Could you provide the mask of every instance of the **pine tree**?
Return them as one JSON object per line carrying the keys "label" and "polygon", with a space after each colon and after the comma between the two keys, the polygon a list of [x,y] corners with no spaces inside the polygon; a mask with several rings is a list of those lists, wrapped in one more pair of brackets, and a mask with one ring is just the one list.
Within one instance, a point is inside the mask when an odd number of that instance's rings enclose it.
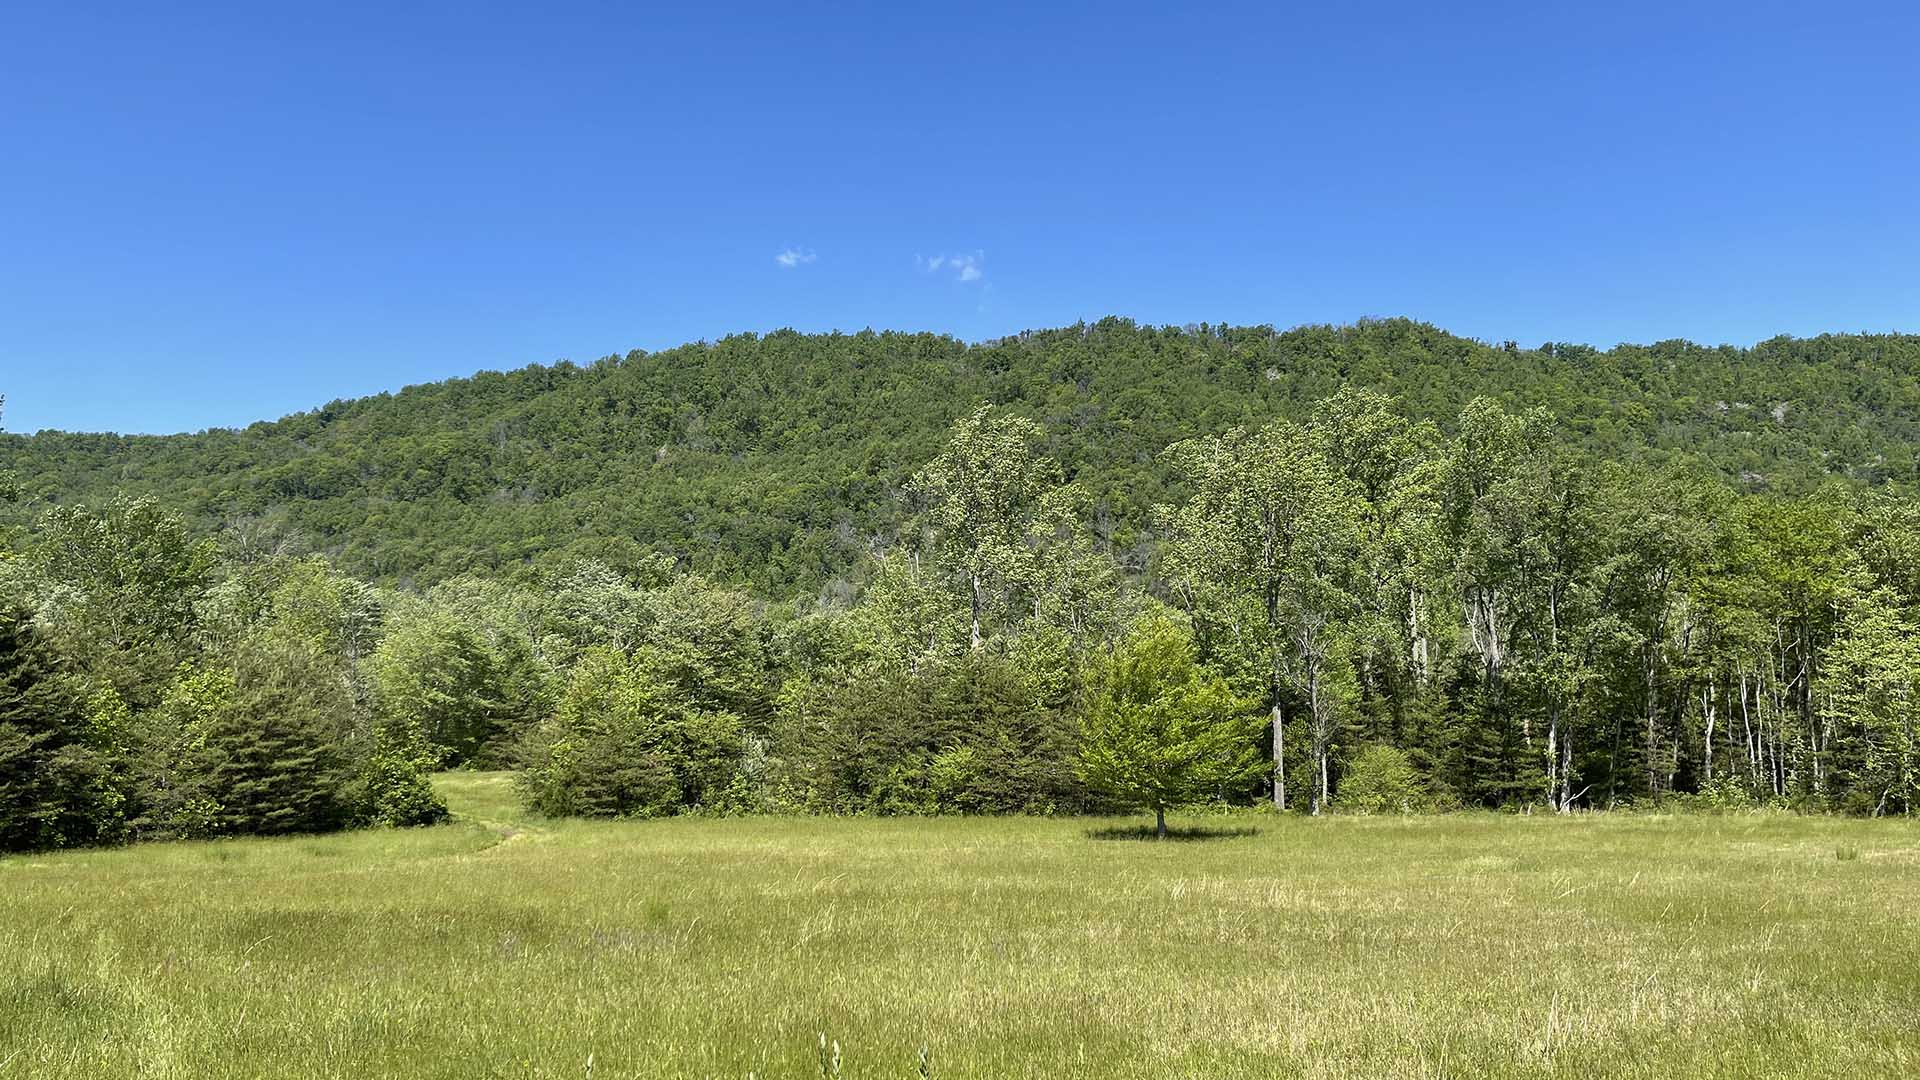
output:
{"label": "pine tree", "polygon": [[235,665],[235,687],[231,704],[219,714],[206,738],[210,764],[208,786],[218,805],[218,827],[222,832],[271,834],[324,831],[352,824],[355,797],[353,764],[348,754],[347,740],[352,704],[342,673],[309,642],[269,638],[244,645]]}
{"label": "pine tree", "polygon": [[28,850],[89,844],[113,838],[117,831],[116,801],[110,797],[114,789],[107,765],[89,743],[85,704],[72,685],[58,670],[30,615],[17,611],[0,616],[0,850]]}

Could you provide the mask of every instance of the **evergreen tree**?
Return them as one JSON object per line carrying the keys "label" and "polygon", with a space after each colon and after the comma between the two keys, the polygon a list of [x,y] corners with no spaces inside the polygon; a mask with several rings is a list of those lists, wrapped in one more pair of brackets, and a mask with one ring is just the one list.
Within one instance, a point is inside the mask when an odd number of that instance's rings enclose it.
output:
{"label": "evergreen tree", "polygon": [[699,708],[677,697],[630,657],[605,645],[589,649],[574,668],[554,715],[529,733],[521,753],[525,766],[518,783],[533,809],[552,815],[613,816],[655,816],[687,807],[720,805],[730,797],[744,747],[739,718],[733,714]]}
{"label": "evergreen tree", "polygon": [[28,850],[99,843],[117,838],[120,826],[116,786],[106,760],[92,742],[86,709],[73,681],[58,671],[58,662],[27,612],[15,610],[0,615],[0,850]]}
{"label": "evergreen tree", "polygon": [[216,804],[215,825],[220,832],[270,834],[328,831],[355,823],[356,773],[351,756],[351,698],[343,669],[310,641],[264,635],[245,644],[235,660],[232,699],[217,713],[206,738],[208,792]]}

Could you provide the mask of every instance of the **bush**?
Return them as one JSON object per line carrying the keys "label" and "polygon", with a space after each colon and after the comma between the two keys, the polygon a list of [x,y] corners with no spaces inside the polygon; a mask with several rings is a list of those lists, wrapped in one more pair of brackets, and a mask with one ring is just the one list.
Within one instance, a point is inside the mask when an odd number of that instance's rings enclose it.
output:
{"label": "bush", "polygon": [[408,827],[434,824],[447,819],[448,811],[444,802],[434,790],[428,775],[436,754],[415,730],[381,728],[373,733],[372,746],[362,763],[356,798],[359,820],[369,824],[398,827]]}
{"label": "bush", "polygon": [[1361,813],[1409,813],[1426,808],[1429,802],[1424,779],[1404,751],[1385,745],[1374,745],[1361,750],[1349,763],[1342,777],[1334,800],[1337,807]]}

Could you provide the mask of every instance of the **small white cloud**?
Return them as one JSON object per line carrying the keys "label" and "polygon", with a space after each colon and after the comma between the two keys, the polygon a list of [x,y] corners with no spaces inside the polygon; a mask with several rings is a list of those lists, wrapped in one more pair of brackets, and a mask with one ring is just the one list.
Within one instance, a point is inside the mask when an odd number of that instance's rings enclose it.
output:
{"label": "small white cloud", "polygon": [[808,264],[816,261],[818,256],[814,251],[795,248],[787,248],[773,258],[780,267],[787,269],[793,269],[801,265]]}
{"label": "small white cloud", "polygon": [[985,257],[981,250],[969,254],[941,255],[930,257],[916,255],[916,263],[924,273],[935,274],[944,270],[952,274],[956,281],[967,283],[983,281]]}

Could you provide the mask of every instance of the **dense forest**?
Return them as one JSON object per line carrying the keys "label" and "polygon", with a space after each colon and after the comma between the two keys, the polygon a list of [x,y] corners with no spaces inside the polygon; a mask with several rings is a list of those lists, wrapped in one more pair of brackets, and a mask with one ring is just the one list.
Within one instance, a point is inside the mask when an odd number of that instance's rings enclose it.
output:
{"label": "dense forest", "polygon": [[1142,328],[1114,320],[973,346],[930,335],[775,335],[436,384],[236,430],[175,437],[11,436],[5,443],[6,531],[0,581],[0,849],[434,820],[441,813],[423,774],[442,766],[518,767],[527,803],[546,814],[1079,812],[1258,802],[1301,811],[1776,806],[1865,814],[1911,813],[1920,797],[1920,503],[1910,498],[1920,337],[1822,337],[1736,349],[1483,346],[1402,320],[1331,329]]}
{"label": "dense forest", "polygon": [[11,515],[24,526],[49,502],[100,501],[119,493],[152,495],[203,534],[222,529],[232,542],[318,553],[364,580],[421,585],[472,572],[531,581],[584,557],[628,567],[650,552],[776,600],[802,594],[844,603],[858,588],[870,548],[900,533],[908,510],[899,493],[954,420],[982,401],[1041,424],[1041,447],[1087,495],[1100,543],[1139,572],[1153,551],[1152,506],[1186,494],[1161,452],[1178,440],[1279,419],[1296,420],[1347,384],[1392,394],[1405,415],[1449,429],[1474,397],[1493,397],[1515,410],[1544,405],[1558,417],[1557,439],[1616,463],[1697,460],[1738,489],[1807,493],[1831,476],[1869,483],[1912,480],[1920,434],[1920,336],[1839,336],[1768,341],[1748,350],[1673,342],[1600,351],[1580,345],[1486,345],[1403,319],[1277,331],[1269,327],[1150,328],[1110,319],[974,345],[931,334],[744,335],[662,351],[450,380],[234,429],[165,437],[46,433],[0,437],[0,467],[16,471],[28,497]]}

